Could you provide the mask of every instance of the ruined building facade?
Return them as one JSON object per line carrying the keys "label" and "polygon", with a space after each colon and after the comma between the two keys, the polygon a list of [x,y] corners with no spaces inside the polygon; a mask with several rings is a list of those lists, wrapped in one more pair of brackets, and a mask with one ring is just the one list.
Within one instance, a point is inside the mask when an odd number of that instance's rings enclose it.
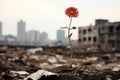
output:
{"label": "ruined building facade", "polygon": [[78,43],[80,48],[82,49],[86,49],[86,48],[98,46],[98,32],[95,27],[95,26],[90,25],[90,26],[79,27],[78,31],[79,30],[78,34],[79,32],[79,37],[78,42],[80,43]]}
{"label": "ruined building facade", "polygon": [[96,47],[100,50],[107,52],[112,51],[120,51],[120,22],[108,22],[108,20],[98,19],[96,20],[95,21],[95,25],[93,26],[89,25],[91,26],[81,27],[79,27],[78,32],[78,44],[81,49],[86,49],[90,47]]}

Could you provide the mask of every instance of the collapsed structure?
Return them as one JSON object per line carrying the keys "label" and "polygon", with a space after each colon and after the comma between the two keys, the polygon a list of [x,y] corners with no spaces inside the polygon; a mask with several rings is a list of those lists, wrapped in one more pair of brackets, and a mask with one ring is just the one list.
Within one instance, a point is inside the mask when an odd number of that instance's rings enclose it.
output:
{"label": "collapsed structure", "polygon": [[119,36],[120,32],[120,22],[109,22],[108,20],[102,19],[96,19],[95,21],[95,25],[86,26],[82,27],[79,27],[78,32],[78,44],[81,49],[87,49],[91,47],[92,48],[96,48],[105,52],[116,51],[120,51],[120,34]]}

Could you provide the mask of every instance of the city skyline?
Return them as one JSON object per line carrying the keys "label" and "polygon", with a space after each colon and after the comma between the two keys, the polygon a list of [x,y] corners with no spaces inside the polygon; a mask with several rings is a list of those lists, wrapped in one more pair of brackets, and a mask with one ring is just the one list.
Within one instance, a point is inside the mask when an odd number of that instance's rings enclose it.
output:
{"label": "city skyline", "polygon": [[[53,1],[47,0],[0,0],[0,21],[4,22],[3,23],[3,35],[10,34],[17,35],[17,30],[16,32],[17,26],[17,22],[22,19],[23,20],[26,22],[26,31],[32,30],[38,30],[41,32],[46,32],[49,34],[49,38],[52,39],[56,39],[56,30],[60,29],[60,27],[68,26],[69,20],[69,19],[64,13],[65,9],[71,6],[78,8],[79,12],[79,17],[75,19],[73,19],[73,21],[72,25],[77,27],[82,26],[93,24],[94,26],[94,20],[97,19],[101,18],[103,19],[107,19],[111,22],[116,21],[120,21],[119,19],[120,17],[120,1],[118,0],[89,0],[91,1],[85,0],[74,0],[76,1],[70,0],[71,1],[62,0],[58,1],[54,0]],[[78,30],[74,30],[73,33],[73,39],[77,39],[78,35]]]}

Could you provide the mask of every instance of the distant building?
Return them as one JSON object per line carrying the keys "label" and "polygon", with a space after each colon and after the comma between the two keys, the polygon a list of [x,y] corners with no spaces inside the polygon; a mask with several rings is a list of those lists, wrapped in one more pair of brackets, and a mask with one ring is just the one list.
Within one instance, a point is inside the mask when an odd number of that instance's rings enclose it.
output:
{"label": "distant building", "polygon": [[46,46],[50,44],[49,43],[48,34],[46,32],[42,32],[41,34],[40,32],[40,43],[42,46]]}
{"label": "distant building", "polygon": [[95,26],[98,26],[108,23],[108,20],[106,19],[96,19],[95,22]]}
{"label": "distant building", "polygon": [[2,35],[0,35],[0,42],[5,40],[4,36]]}
{"label": "distant building", "polygon": [[57,31],[57,44],[59,45],[63,45],[65,41],[65,31],[60,29],[58,30]]}
{"label": "distant building", "polygon": [[86,49],[90,47],[96,47],[100,50],[107,52],[112,51],[120,51],[120,22],[108,22],[108,20],[104,19],[97,19],[96,21],[95,19],[95,24],[94,26],[80,27],[79,26],[78,33],[78,44],[81,49]]}
{"label": "distant building", "polygon": [[0,35],[2,35],[2,22],[0,22]]}
{"label": "distant building", "polygon": [[20,43],[24,43],[26,40],[26,23],[22,20],[20,20],[17,24],[17,39]]}
{"label": "distant building", "polygon": [[9,42],[13,42],[16,41],[16,37],[14,35],[8,34],[10,35],[5,35],[5,41]]}
{"label": "distant building", "polygon": [[3,41],[4,41],[4,37],[2,33],[2,22],[0,22],[0,42]]}
{"label": "distant building", "polygon": [[40,35],[39,31],[33,30],[29,31],[27,33],[27,40],[30,44],[31,45],[40,45]]}

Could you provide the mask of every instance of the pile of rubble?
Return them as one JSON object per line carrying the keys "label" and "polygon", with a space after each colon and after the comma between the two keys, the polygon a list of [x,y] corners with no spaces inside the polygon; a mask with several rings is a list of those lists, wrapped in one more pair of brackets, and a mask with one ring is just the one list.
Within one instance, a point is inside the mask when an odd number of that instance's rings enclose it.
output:
{"label": "pile of rubble", "polygon": [[82,55],[78,55],[77,58],[74,58],[72,59],[64,55],[56,54],[55,52],[49,51],[45,51],[40,48],[27,49],[23,48],[16,47],[14,48],[10,48],[6,46],[4,47],[0,47],[0,80],[22,80],[31,74],[32,74],[39,70],[43,69],[58,74],[61,80],[99,80],[105,80],[109,79],[114,80],[119,80],[120,78],[120,55],[118,54],[114,55],[116,56],[111,56],[111,54],[105,55],[101,54],[103,55],[96,56],[91,54],[90,56],[87,56],[83,54]]}
{"label": "pile of rubble", "polygon": [[120,78],[120,67],[119,65],[119,70],[117,71],[113,71],[109,69],[102,69],[91,66],[83,66],[72,68],[74,67],[69,67],[63,66],[65,67],[61,67],[50,70],[51,71],[52,71],[59,74],[60,75],[65,75],[63,76],[68,75],[70,76],[70,74],[73,78],[75,75],[78,79],[79,77],[79,80],[119,80]]}

